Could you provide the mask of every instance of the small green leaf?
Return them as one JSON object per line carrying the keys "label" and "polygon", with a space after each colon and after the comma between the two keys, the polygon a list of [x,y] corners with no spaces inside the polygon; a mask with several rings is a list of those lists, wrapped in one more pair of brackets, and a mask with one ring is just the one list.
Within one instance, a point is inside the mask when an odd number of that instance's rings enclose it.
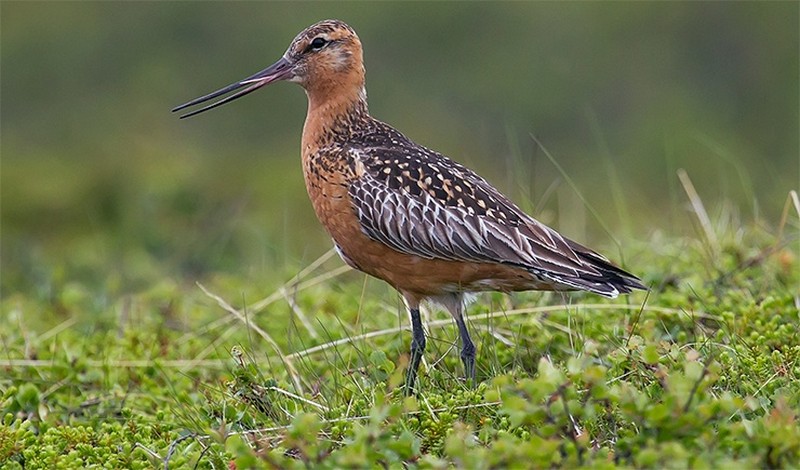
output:
{"label": "small green leaf", "polygon": [[658,350],[655,344],[649,344],[644,347],[642,354],[642,358],[644,362],[650,365],[658,364],[660,357]]}

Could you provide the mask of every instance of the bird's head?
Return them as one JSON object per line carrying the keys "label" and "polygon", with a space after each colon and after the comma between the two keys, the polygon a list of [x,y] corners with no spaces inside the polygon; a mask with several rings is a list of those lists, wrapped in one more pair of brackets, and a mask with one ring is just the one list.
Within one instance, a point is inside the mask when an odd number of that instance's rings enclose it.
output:
{"label": "bird's head", "polygon": [[185,114],[181,118],[192,116],[234,100],[270,83],[283,80],[298,83],[305,88],[312,102],[325,100],[334,95],[345,95],[354,94],[359,97],[363,97],[365,75],[362,48],[359,38],[351,27],[339,20],[325,20],[311,25],[296,36],[282,57],[276,62],[262,71],[219,90],[174,108],[173,112],[203,103],[232,92],[232,94],[208,105]]}

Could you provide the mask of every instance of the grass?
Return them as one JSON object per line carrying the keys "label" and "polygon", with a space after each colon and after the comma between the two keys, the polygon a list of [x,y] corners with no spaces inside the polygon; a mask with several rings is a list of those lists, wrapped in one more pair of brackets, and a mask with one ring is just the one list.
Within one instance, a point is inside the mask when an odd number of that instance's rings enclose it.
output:
{"label": "grass", "polygon": [[[732,467],[793,468],[800,466],[800,369],[798,225],[800,206],[793,191],[779,220],[742,222],[730,209],[708,213],[685,173],[680,176],[693,209],[686,214],[698,223],[697,236],[680,238],[655,234],[647,241],[624,244],[629,267],[653,290],[610,301],[585,294],[522,293],[513,295],[484,294],[468,309],[469,324],[478,345],[478,387],[469,389],[462,379],[455,327],[444,312],[426,311],[429,340],[417,397],[404,397],[401,388],[411,335],[400,298],[384,284],[347,270],[330,251],[264,295],[268,281],[217,272],[197,283],[155,280],[144,291],[111,297],[115,277],[94,288],[54,273],[49,284],[3,298],[0,418],[0,461],[4,468],[162,467],[167,468],[445,467],[486,468],[511,467]],[[82,263],[66,254],[64,270]]]}

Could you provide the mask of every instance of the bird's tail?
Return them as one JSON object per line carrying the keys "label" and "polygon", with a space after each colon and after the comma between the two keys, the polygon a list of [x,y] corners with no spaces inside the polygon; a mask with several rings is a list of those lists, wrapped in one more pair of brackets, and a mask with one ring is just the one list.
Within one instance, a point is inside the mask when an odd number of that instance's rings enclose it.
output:
{"label": "bird's tail", "polygon": [[626,294],[636,290],[648,290],[638,277],[616,266],[602,256],[575,242],[567,240],[570,246],[587,267],[593,268],[599,274],[592,274],[582,273],[578,276],[574,277],[559,276],[554,280],[569,287],[590,292],[610,298],[615,298],[621,294]]}

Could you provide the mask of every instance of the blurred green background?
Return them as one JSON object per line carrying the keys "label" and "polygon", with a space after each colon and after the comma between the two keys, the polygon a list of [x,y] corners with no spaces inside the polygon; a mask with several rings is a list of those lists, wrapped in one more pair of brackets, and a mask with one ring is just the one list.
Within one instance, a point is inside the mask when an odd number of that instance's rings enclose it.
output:
{"label": "blurred green background", "polygon": [[[185,282],[219,272],[238,273],[242,279],[265,279],[315,259],[330,246],[306,199],[299,162],[299,142],[306,105],[302,89],[290,83],[276,84],[221,109],[181,122],[169,109],[255,72],[279,58],[297,31],[318,20],[335,16],[356,28],[364,44],[371,112],[417,141],[476,169],[528,211],[579,241],[611,248],[611,236],[600,228],[606,223],[618,240],[647,240],[655,231],[678,236],[693,232],[685,195],[674,172],[685,167],[712,213],[733,207],[745,217],[777,221],[789,190],[798,186],[799,16],[798,2],[430,3],[94,2],[1,2],[0,9],[0,81],[2,261],[1,295],[27,291],[44,297],[68,281],[96,287],[110,296],[145,289],[162,277]],[[529,134],[535,135],[576,183],[603,223],[592,216]]]}

